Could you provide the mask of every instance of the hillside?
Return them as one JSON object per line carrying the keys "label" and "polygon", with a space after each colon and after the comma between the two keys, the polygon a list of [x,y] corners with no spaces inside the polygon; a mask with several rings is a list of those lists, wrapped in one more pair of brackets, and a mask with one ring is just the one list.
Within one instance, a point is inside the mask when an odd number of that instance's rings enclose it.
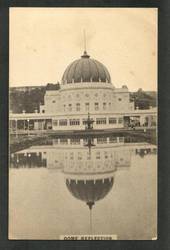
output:
{"label": "hillside", "polygon": [[21,113],[24,111],[27,113],[32,113],[36,111],[34,110],[38,110],[39,112],[39,106],[44,103],[44,97],[46,90],[56,90],[60,88],[58,82],[57,84],[53,84],[49,83],[45,86],[39,87],[38,86],[33,88],[32,87],[20,88],[11,88],[10,91],[9,96],[10,104],[9,102],[10,110],[14,113]]}
{"label": "hillside", "polygon": [[141,89],[140,89],[136,92],[132,92],[130,95],[130,99],[134,101],[135,103],[135,107],[139,107],[139,109],[148,109],[150,106],[155,107],[157,106],[157,92],[155,91],[146,91],[146,92]]}

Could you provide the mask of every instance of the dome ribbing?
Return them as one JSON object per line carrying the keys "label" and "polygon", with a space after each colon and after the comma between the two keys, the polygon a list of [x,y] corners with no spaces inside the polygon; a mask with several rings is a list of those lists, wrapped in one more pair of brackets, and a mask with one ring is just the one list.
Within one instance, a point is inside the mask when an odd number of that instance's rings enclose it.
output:
{"label": "dome ribbing", "polygon": [[102,82],[111,83],[111,78],[109,73],[107,69],[103,64],[96,60],[90,58],[86,51],[85,51],[81,58],[72,62],[66,69],[63,75],[62,79],[62,83],[65,84],[73,83],[86,82]]}

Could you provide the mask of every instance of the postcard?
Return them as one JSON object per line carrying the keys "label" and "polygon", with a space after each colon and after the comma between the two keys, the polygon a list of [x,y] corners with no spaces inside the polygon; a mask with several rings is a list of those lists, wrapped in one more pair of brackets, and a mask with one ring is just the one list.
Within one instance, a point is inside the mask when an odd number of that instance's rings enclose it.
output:
{"label": "postcard", "polygon": [[157,234],[157,75],[157,8],[10,8],[9,39],[9,153],[9,239],[40,240],[157,240]]}

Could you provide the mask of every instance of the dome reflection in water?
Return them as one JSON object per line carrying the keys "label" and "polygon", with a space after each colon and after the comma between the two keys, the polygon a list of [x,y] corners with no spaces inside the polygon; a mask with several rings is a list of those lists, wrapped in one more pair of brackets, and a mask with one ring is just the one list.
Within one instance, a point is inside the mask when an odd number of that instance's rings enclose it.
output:
{"label": "dome reflection in water", "polygon": [[[98,164],[93,165],[93,162],[91,165],[91,147],[94,147],[95,145],[90,137],[87,137],[87,143],[83,145],[89,147],[89,154],[88,161],[89,159],[88,167],[83,170],[81,167],[72,171],[66,170],[65,174],[67,174],[68,176],[66,179],[66,184],[68,189],[72,195],[76,198],[85,202],[89,208],[90,210],[90,234],[93,234],[92,227],[92,208],[95,204],[95,202],[100,200],[104,198],[109,192],[113,186],[114,180],[113,174],[116,169],[112,165],[110,166],[106,165],[104,169],[104,171],[96,170],[98,166],[96,165]],[[70,173],[71,174],[71,178],[69,178],[69,174]],[[113,164],[113,161],[111,161],[110,164]]]}
{"label": "dome reflection in water", "polygon": [[[134,165],[134,160],[138,162],[142,161],[149,156],[156,156],[157,151],[156,146],[143,142],[139,143],[131,142],[126,143],[126,138],[122,137],[116,137],[112,136],[86,137],[78,138],[80,137],[61,138],[57,137],[45,142],[44,145],[36,145],[11,155],[10,161],[11,169],[17,169],[30,168],[43,169],[51,174],[48,178],[52,175],[55,175],[61,172],[60,183],[54,184],[59,188],[52,191],[54,201],[55,199],[55,193],[62,194],[63,187],[61,186],[64,184],[68,193],[72,198],[72,202],[71,206],[77,208],[76,200],[80,202],[88,212],[86,215],[86,222],[84,222],[84,229],[82,222],[74,218],[77,223],[76,227],[72,224],[73,232],[79,235],[78,226],[80,222],[84,234],[96,234],[99,230],[96,221],[97,218],[103,224],[103,228],[100,229],[101,233],[106,234],[107,230],[107,226],[111,229],[113,234],[117,234],[119,239],[127,237],[127,239],[133,237],[133,234],[129,236],[126,232],[123,231],[123,227],[119,228],[117,219],[112,220],[113,214],[109,214],[111,223],[105,226],[104,214],[105,216],[105,211],[101,210],[102,201],[106,200],[110,202],[105,204],[106,209],[119,210],[126,209],[126,207],[117,208],[117,204],[114,200],[118,195],[120,200],[118,204],[128,203],[130,190],[138,189],[138,187],[142,184],[138,183],[133,188],[122,181],[119,172],[128,172],[123,170],[130,170],[132,164],[133,167],[132,173],[127,176],[133,180],[135,178],[139,180],[138,173],[140,169],[138,165]],[[60,231],[60,219],[59,218],[55,220],[58,227],[57,232]],[[67,210],[69,214],[69,206],[65,200],[67,207],[62,208],[65,214]],[[147,178],[143,173],[144,178],[143,183],[145,184]],[[121,221],[122,215],[118,213],[117,216]],[[47,183],[43,188],[47,191],[48,187]],[[119,236],[119,230],[124,233]],[[15,190],[11,190],[11,193],[15,194]],[[138,205],[134,204],[132,210]],[[147,200],[143,200],[143,204],[145,204]],[[60,235],[56,235],[56,239],[58,239]],[[98,208],[102,214],[99,215]],[[34,187],[34,181],[32,180],[32,184]],[[61,234],[62,234],[64,229],[61,229]],[[36,171],[34,177],[36,180]],[[137,173],[133,173],[134,169]],[[118,190],[122,190],[119,194]],[[40,196],[42,196],[42,192],[40,192]],[[124,200],[120,198],[124,196]],[[138,209],[134,212],[138,213]],[[65,225],[67,225],[67,221],[65,221]],[[36,218],[34,219],[37,225]],[[46,175],[44,172],[44,179]],[[81,218],[80,214],[78,218]],[[142,200],[143,193],[141,197]],[[12,214],[12,209],[10,213]]]}

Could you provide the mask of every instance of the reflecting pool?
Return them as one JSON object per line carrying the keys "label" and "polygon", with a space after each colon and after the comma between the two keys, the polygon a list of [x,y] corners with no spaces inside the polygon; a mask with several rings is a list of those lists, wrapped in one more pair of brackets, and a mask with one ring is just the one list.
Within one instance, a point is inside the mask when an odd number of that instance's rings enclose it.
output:
{"label": "reflecting pool", "polygon": [[60,239],[62,235],[116,235],[119,240],[151,239],[157,235],[157,146],[146,142],[124,137],[116,137],[112,136],[88,137],[63,137],[61,138],[57,137],[49,139],[38,145],[38,144],[10,155],[9,184],[9,237],[12,239]]}

